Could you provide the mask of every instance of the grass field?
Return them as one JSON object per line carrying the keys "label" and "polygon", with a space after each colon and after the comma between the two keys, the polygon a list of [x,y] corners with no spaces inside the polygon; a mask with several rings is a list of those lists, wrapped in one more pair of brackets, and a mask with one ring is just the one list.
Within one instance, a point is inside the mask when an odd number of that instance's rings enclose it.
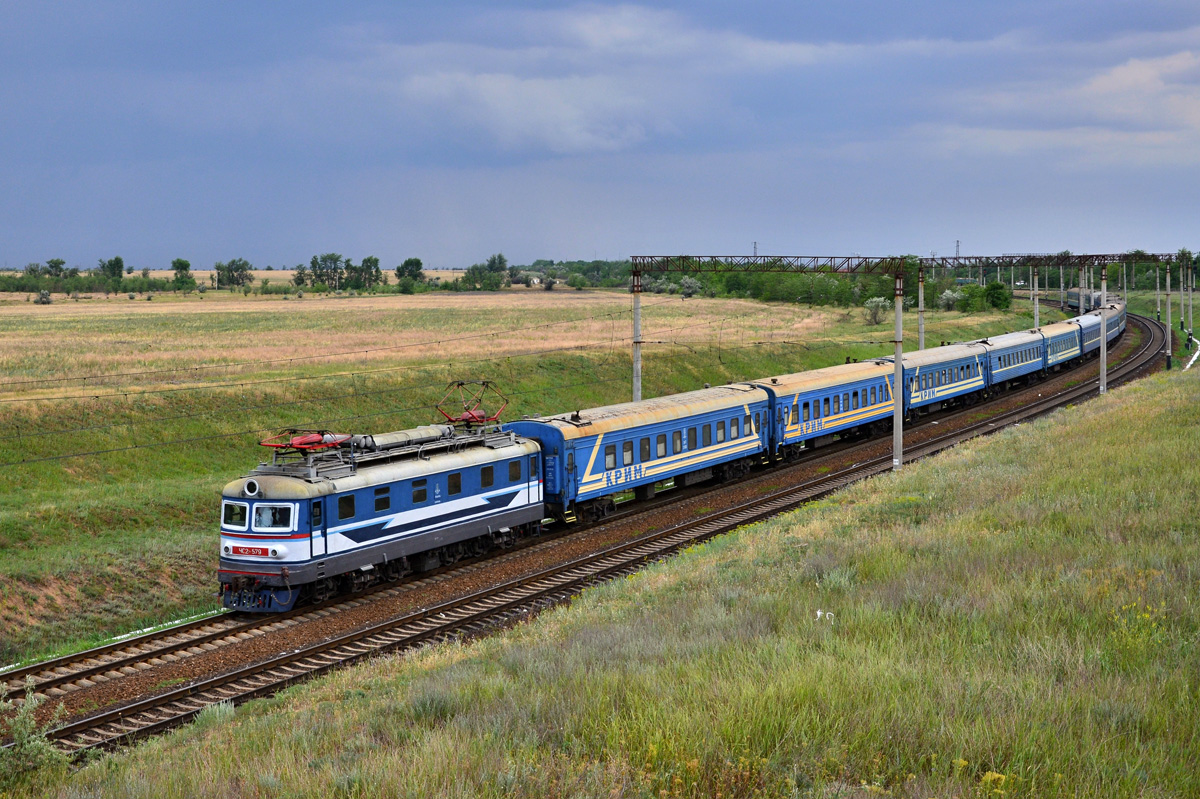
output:
{"label": "grass field", "polygon": [[[451,379],[493,379],[512,397],[504,418],[624,401],[629,397],[630,297],[613,291],[456,294],[288,300],[211,292],[205,297],[161,297],[152,302],[17,303],[0,308],[0,467],[8,489],[0,495],[0,663],[46,653],[215,607],[215,522],[219,489],[265,456],[255,442],[281,426],[316,426],[350,432],[379,432],[437,420],[432,408]],[[890,326],[866,327],[861,312],[721,300],[645,298],[645,396],[655,396],[728,381],[817,367],[889,352]],[[1019,311],[994,315],[929,314],[927,339],[960,340],[1029,325],[1029,316]],[[907,337],[915,347],[915,318],[909,317]]]}
{"label": "grass field", "polygon": [[106,756],[75,775],[49,775],[28,793],[64,797],[439,796],[486,797],[644,796],[1179,797],[1200,795],[1200,741],[1195,722],[1200,706],[1200,543],[1196,509],[1200,501],[1200,373],[1177,371],[1114,390],[1107,397],[955,449],[770,522],[752,526],[622,581],[590,591],[574,603],[497,637],[374,662],[242,708],[208,710],[197,724],[126,754]]}

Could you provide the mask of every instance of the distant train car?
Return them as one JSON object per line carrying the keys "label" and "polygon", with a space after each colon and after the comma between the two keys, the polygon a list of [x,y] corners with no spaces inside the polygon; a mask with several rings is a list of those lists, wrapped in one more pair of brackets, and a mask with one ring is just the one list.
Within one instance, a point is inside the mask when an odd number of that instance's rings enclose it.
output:
{"label": "distant train car", "polygon": [[652,497],[657,483],[674,478],[676,486],[697,483],[716,476],[728,479],[744,474],[767,449],[770,394],[757,386],[741,384],[721,386],[651,399],[507,423],[503,428],[540,444],[546,461],[545,500],[551,517],[599,519],[614,510],[614,495],[632,488],[638,498]]}
{"label": "distant train car", "polygon": [[874,362],[839,365],[821,369],[766,378],[751,383],[768,392],[772,398],[772,452],[783,457],[794,457],[803,448],[810,448],[830,442],[836,435],[844,438],[867,434],[872,425],[882,425],[875,432],[885,429],[893,411],[890,383],[893,367]]}
{"label": "distant train car", "polygon": [[338,591],[357,589],[383,578],[394,579],[414,569],[430,568],[530,532],[544,519],[538,444],[508,431],[458,432],[451,426],[437,425],[373,436],[299,435],[276,442],[273,459],[223,489],[218,575],[226,608],[269,613],[289,609],[304,595],[317,601]]}
{"label": "distant train car", "polygon": [[[1099,307],[1101,303],[1101,292],[1089,290],[1082,290],[1083,305],[1082,312],[1087,312],[1095,309]],[[1080,311],[1080,300],[1081,292],[1077,287],[1066,291],[1067,301],[1067,306]]]}

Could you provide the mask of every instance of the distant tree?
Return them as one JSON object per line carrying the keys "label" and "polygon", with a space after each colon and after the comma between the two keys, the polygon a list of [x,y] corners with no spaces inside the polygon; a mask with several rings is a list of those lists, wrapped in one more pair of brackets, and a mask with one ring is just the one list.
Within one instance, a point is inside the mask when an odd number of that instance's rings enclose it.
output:
{"label": "distant tree", "polygon": [[339,253],[326,253],[319,256],[314,255],[310,262],[310,268],[314,285],[318,283],[337,289],[341,288],[345,278],[345,259]]}
{"label": "distant tree", "polygon": [[125,264],[119,255],[107,260],[101,258],[98,263],[98,267],[102,276],[111,281],[119,282],[125,269]]}
{"label": "distant tree", "polygon": [[576,273],[570,275],[567,281],[568,286],[577,290],[582,290],[587,284],[587,280],[583,275]]}
{"label": "distant tree", "polygon": [[126,265],[125,270],[125,274],[128,275],[132,275],[134,271],[134,267],[131,265]]}
{"label": "distant tree", "polygon": [[310,284],[311,274],[308,268],[303,264],[298,264],[295,268],[293,279],[293,283],[297,286],[302,287]]}
{"label": "distant tree", "polygon": [[143,268],[141,271],[141,277],[144,279],[149,279],[150,272],[150,268]]}
{"label": "distant tree", "polygon": [[196,287],[196,282],[190,271],[190,262],[185,259],[177,258],[172,261],[171,267],[174,272],[173,285],[176,290],[189,291]]}
{"label": "distant tree", "polygon": [[398,281],[406,277],[410,278],[415,282],[423,282],[425,279],[422,260],[418,258],[410,257],[405,260],[400,266],[396,267],[395,271]]}
{"label": "distant tree", "polygon": [[379,267],[379,259],[374,256],[368,256],[356,267],[351,260],[346,259],[344,263],[345,277],[345,287],[355,289],[370,289],[382,282],[382,273]]}
{"label": "distant tree", "polygon": [[49,276],[55,278],[63,276],[64,272],[65,261],[62,259],[54,258],[46,261],[46,271]]}
{"label": "distant tree", "polygon": [[499,274],[508,272],[508,263],[506,257],[501,253],[490,255],[486,262],[487,272]]}
{"label": "distant tree", "polygon": [[24,268],[25,276],[32,278],[36,278],[40,277],[45,273],[45,269],[41,263],[37,262],[30,262]]}
{"label": "distant tree", "polygon": [[241,258],[235,258],[228,262],[217,262],[214,266],[218,286],[233,287],[245,287],[253,283],[252,266],[249,262]]}

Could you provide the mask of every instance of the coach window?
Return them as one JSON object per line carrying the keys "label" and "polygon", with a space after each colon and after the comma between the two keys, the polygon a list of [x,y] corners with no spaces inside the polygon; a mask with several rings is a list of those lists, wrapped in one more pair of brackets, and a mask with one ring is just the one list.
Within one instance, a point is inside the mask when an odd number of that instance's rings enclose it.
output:
{"label": "coach window", "polygon": [[494,468],[492,465],[488,465],[481,468],[480,474],[481,488],[487,488],[493,485],[494,481]]}
{"label": "coach window", "polygon": [[616,468],[616,449],[615,445],[607,445],[605,448],[605,470],[611,470]]}
{"label": "coach window", "polygon": [[830,414],[830,400],[828,397],[823,399],[823,415],[827,418]]}
{"label": "coach window", "polygon": [[682,450],[682,436],[681,432],[677,430],[672,433],[672,450],[673,454],[679,454]]}
{"label": "coach window", "polygon": [[793,404],[791,410],[791,422],[793,425],[799,423],[799,408],[798,404]]}
{"label": "coach window", "polygon": [[761,435],[762,431],[762,424],[761,415],[758,411],[754,414],[753,429],[756,435]]}
{"label": "coach window", "polygon": [[651,445],[649,437],[645,437],[640,440],[640,458],[641,462],[648,462],[651,458]]}
{"label": "coach window", "polygon": [[697,433],[696,428],[692,427],[687,429],[687,447],[688,451],[695,451],[697,448]]}
{"label": "coach window", "polygon": [[818,399],[813,401],[813,416],[814,420],[818,420],[822,417],[821,410],[821,401]]}
{"label": "coach window", "polygon": [[730,421],[730,436],[731,440],[740,438],[740,427],[738,418],[735,418]]}
{"label": "coach window", "polygon": [[851,393],[850,397],[851,396],[853,408],[851,409],[855,410],[859,409],[859,393],[856,391]]}
{"label": "coach window", "polygon": [[870,399],[870,404],[872,405],[876,404],[876,390],[873,386],[869,389],[870,395],[869,393]]}
{"label": "coach window", "polygon": [[810,419],[810,403],[806,401],[803,405],[803,421],[808,422]]}
{"label": "coach window", "polygon": [[461,473],[452,473],[448,475],[448,495],[452,496],[461,493]]}
{"label": "coach window", "polygon": [[386,511],[390,509],[390,489],[387,487],[375,488],[374,495],[374,508],[376,512]]}
{"label": "coach window", "polygon": [[622,444],[622,466],[630,466],[633,462],[633,441],[627,441]]}
{"label": "coach window", "polygon": [[323,505],[322,501],[318,499],[313,501],[312,507],[311,522],[312,529],[315,530],[320,529],[322,525],[322,509]]}
{"label": "coach window", "polygon": [[508,476],[509,482],[520,482],[522,479],[522,474],[521,461],[517,460],[509,462],[508,469],[509,474]]}
{"label": "coach window", "polygon": [[426,501],[427,497],[427,479],[413,480],[412,487],[412,502],[416,504]]}
{"label": "coach window", "polygon": [[656,439],[656,457],[661,458],[665,457],[667,453],[666,436],[665,434],[659,434]]}
{"label": "coach window", "polygon": [[711,424],[706,424],[702,426],[702,444],[704,447],[708,447],[712,445],[712,428]]}
{"label": "coach window", "polygon": [[720,421],[716,423],[716,443],[722,443],[725,441],[725,421]]}
{"label": "coach window", "polygon": [[743,420],[743,427],[747,436],[752,435],[753,429],[751,422],[751,417],[748,413]]}
{"label": "coach window", "polygon": [[850,410],[850,393],[843,393],[842,398],[842,407],[843,413]]}
{"label": "coach window", "polygon": [[355,499],[354,495],[345,495],[338,498],[338,514],[339,520],[349,519],[355,517]]}

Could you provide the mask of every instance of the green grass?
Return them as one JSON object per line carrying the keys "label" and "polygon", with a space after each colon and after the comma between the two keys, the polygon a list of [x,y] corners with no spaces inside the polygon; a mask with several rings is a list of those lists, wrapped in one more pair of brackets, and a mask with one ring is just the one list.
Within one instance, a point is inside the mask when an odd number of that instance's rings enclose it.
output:
{"label": "green grass", "polygon": [[[110,636],[215,607],[215,519],[220,488],[266,456],[256,443],[264,431],[325,420],[331,428],[356,432],[395,429],[436,421],[431,409],[451,379],[494,379],[513,399],[505,418],[628,400],[630,366],[628,346],[610,341],[628,334],[628,296],[572,292],[564,298],[543,293],[514,300],[460,297],[365,299],[362,304],[230,299],[221,304],[199,300],[159,306],[114,303],[84,308],[52,306],[44,316],[19,306],[0,316],[0,368],[11,380],[195,366],[385,347],[486,332],[488,338],[426,348],[139,378],[0,390],[0,399],[26,400],[38,390],[67,395],[133,392],[117,399],[0,403],[0,469],[8,485],[0,495],[0,664],[86,646]],[[861,310],[822,309],[735,301],[646,299],[646,339],[670,342],[646,347],[643,395],[650,397],[732,381],[824,366],[887,353],[890,325],[864,326]],[[1029,325],[1027,310],[985,315],[929,312],[927,340],[974,338]],[[577,320],[587,315],[596,320],[513,336],[496,334],[537,323]],[[576,343],[594,344],[593,350],[524,357],[520,353]],[[111,453],[33,463],[21,461],[102,449]],[[308,377],[304,382],[254,383],[280,377]],[[906,339],[915,348],[916,330],[910,315]],[[135,392],[194,387],[204,389],[147,394]]]}
{"label": "green grass", "polygon": [[571,606],[489,639],[375,661],[235,711],[214,711],[194,726],[28,789],[62,797],[417,796],[771,796],[1050,797],[1193,796],[1200,794],[1197,675],[1200,671],[1200,548],[1196,510],[1200,497],[1200,383],[1195,375],[1176,372],[1113,391],[1105,398],[975,442],[701,547],[629,578],[587,592]]}

